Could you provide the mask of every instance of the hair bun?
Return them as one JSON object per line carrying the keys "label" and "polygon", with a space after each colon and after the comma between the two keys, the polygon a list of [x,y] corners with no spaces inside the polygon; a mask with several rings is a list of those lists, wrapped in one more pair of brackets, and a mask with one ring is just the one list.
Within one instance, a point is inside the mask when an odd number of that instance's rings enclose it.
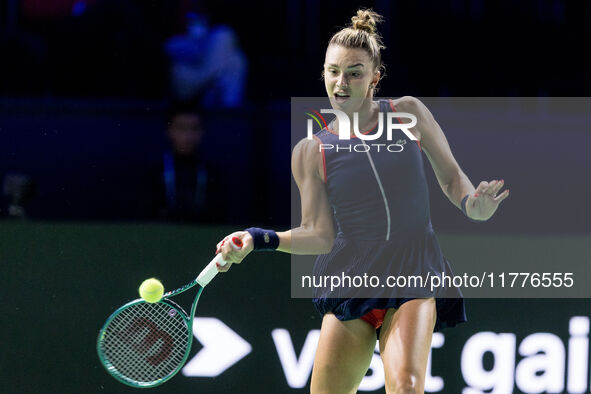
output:
{"label": "hair bun", "polygon": [[377,24],[383,20],[383,17],[377,13],[369,9],[365,10],[361,9],[357,11],[357,15],[351,18],[352,24],[352,28],[356,30],[361,30],[374,35],[377,31]]}

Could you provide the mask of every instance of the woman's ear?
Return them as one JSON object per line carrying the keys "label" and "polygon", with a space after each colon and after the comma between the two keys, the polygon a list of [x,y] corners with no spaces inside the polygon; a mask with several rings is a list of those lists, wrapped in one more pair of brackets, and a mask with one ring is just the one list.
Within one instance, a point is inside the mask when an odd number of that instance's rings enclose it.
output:
{"label": "woman's ear", "polygon": [[381,74],[379,70],[376,72],[372,81],[372,85],[375,87],[379,83],[381,76]]}

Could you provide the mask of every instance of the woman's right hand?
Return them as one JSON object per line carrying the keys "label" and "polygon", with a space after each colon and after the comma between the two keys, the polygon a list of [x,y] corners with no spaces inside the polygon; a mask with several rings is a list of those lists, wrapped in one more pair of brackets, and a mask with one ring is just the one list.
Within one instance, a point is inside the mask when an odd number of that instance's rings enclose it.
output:
{"label": "woman's right hand", "polygon": [[[225,272],[229,270],[232,264],[238,264],[253,250],[254,246],[252,236],[246,231],[239,231],[230,234],[217,244],[216,249],[216,254],[221,253],[223,259],[227,264],[223,266],[217,264],[218,272]],[[230,241],[235,237],[239,238],[242,242],[242,248],[238,248]]]}

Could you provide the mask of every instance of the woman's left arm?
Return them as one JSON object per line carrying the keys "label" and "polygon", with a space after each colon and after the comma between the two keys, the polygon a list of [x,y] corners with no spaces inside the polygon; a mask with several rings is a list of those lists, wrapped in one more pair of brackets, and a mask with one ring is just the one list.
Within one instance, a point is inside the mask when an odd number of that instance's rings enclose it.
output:
{"label": "woman's left arm", "polygon": [[419,138],[422,149],[428,157],[440,185],[444,193],[455,206],[462,209],[462,200],[467,196],[465,203],[465,212],[468,217],[476,221],[484,221],[492,217],[499,205],[509,194],[509,189],[499,192],[504,185],[504,180],[481,181],[476,190],[466,175],[459,166],[452,153],[447,140],[441,128],[425,105],[418,99],[411,97],[403,97],[397,105],[397,110],[401,112],[408,112],[414,114],[417,118],[417,126],[410,130]]}

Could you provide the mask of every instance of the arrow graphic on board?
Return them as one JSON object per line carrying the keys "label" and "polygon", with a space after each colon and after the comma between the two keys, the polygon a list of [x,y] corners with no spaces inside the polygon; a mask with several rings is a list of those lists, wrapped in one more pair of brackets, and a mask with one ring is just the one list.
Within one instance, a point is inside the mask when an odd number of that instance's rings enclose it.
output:
{"label": "arrow graphic on board", "polygon": [[183,376],[198,377],[216,377],[222,373],[251,352],[252,346],[246,341],[221,321],[215,318],[198,317],[194,319],[193,330],[193,334],[204,347],[183,367],[182,372]]}

